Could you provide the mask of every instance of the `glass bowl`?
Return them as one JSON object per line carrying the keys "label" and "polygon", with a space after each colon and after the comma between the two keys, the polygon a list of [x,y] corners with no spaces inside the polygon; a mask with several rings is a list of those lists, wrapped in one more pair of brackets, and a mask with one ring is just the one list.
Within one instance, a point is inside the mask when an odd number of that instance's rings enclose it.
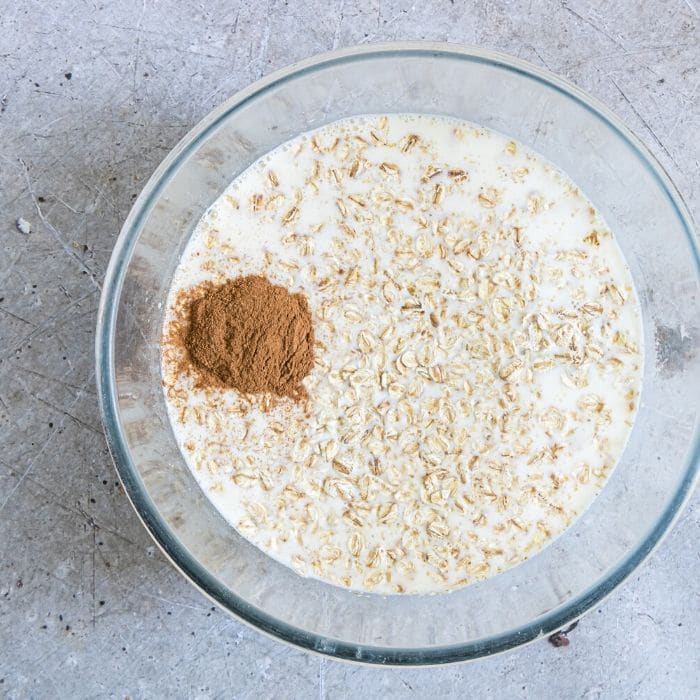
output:
{"label": "glass bowl", "polygon": [[[554,631],[596,605],[638,567],[668,531],[691,492],[698,474],[698,410],[700,403],[700,353],[699,254],[688,211],[664,171],[628,129],[602,105],[564,81],[525,62],[494,52],[442,44],[406,43],[341,50],[302,62],[257,81],[212,112],[177,145],[150,179],[125,222],[108,268],[100,305],[96,344],[99,397],[109,446],[127,494],[148,531],[177,568],[216,603],[253,626],[282,640],[334,657],[378,664],[436,664],[472,659],[509,649]],[[598,499],[567,531],[537,555],[507,572],[448,594],[389,596],[361,594],[302,577],[262,553],[233,530],[201,492],[178,450],[168,420],[161,385],[159,345],[167,292],[181,253],[199,218],[237,175],[260,156],[299,133],[356,113],[431,112],[462,118],[507,134],[536,150],[565,171],[601,211],[617,237],[635,280],[643,312],[645,357],[641,404],[628,447]]]}

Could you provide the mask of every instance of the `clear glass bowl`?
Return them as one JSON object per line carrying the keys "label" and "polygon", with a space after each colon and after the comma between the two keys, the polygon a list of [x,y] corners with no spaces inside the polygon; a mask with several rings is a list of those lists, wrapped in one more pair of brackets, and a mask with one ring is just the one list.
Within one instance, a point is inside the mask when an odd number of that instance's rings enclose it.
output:
{"label": "clear glass bowl", "polygon": [[[699,254],[688,211],[660,166],[631,133],[607,109],[570,84],[520,60],[487,51],[440,44],[410,43],[343,50],[310,59],[268,76],[229,99],[191,131],[157,169],[133,207],[114,250],[101,299],[97,337],[97,370],[102,414],[110,449],[127,494],[153,538],[181,572],[219,605],[259,629],[281,639],[334,657],[380,664],[436,664],[476,658],[512,648],[557,629],[599,603],[640,564],[670,528],[691,491],[698,475],[698,410],[700,403],[700,352]],[[571,176],[608,220],[631,268],[642,304],[646,351],[641,405],[628,447],[600,496],[575,524],[537,556],[502,574],[443,596],[384,596],[351,592],[310,579],[303,579],[259,551],[229,527],[198,487],[180,455],[167,418],[160,377],[159,345],[166,295],[181,252],[200,217],[237,174],[263,154],[301,132],[351,114],[421,111],[464,118],[510,135],[544,155]]]}

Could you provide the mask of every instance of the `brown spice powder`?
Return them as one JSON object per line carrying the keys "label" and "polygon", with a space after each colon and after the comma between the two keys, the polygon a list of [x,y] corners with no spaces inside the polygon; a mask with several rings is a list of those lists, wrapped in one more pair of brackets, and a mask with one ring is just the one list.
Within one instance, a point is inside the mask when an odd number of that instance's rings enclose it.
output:
{"label": "brown spice powder", "polygon": [[198,386],[232,388],[243,394],[270,393],[300,401],[308,396],[301,382],[313,366],[314,329],[307,301],[302,293],[291,293],[283,287],[274,285],[262,276],[246,276],[233,279],[218,285],[208,283],[192,291],[184,309],[185,321],[180,334],[180,340],[192,365],[184,370],[194,370]]}

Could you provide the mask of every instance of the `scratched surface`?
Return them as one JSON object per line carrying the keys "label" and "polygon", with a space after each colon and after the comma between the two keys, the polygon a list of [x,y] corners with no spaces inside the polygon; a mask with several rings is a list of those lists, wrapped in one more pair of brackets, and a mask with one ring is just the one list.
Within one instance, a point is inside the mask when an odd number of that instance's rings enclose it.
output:
{"label": "scratched surface", "polygon": [[562,649],[542,641],[506,655],[466,666],[424,670],[384,670],[347,666],[295,650],[262,636],[215,609],[165,562],[138,521],[119,486],[101,433],[94,385],[93,348],[95,318],[102,278],[119,229],[139,189],[165,154],[203,115],[233,92],[273,69],[331,47],[405,38],[455,41],[500,49],[561,73],[611,106],[646,143],[672,176],[697,219],[700,212],[699,10],[695,0],[652,0],[629,3],[533,0],[529,2],[389,1],[148,2],[92,3],[73,0],[0,0],[0,697],[222,697],[404,697],[408,696],[686,698],[700,695],[700,621],[698,496],[663,546],[630,582],[585,618]]}

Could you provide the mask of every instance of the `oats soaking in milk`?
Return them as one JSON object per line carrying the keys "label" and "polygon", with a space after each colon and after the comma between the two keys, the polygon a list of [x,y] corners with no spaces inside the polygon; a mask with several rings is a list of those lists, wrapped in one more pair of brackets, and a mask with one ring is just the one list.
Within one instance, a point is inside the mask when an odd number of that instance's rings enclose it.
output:
{"label": "oats soaking in milk", "polygon": [[199,389],[179,371],[183,350],[163,343],[163,373],[170,418],[179,446],[199,485],[232,526],[266,553],[301,574],[349,588],[380,593],[444,592],[493,575],[534,555],[570,524],[594,499],[622,453],[636,413],[642,365],[640,312],[629,271],[610,231],[591,203],[561,171],[517,142],[475,125],[429,115],[357,116],[302,135],[265,156],[239,176],[199,222],[171,284],[169,320],[176,316],[176,295],[201,283],[255,274],[307,297],[315,328],[315,365],[304,381],[308,402],[242,396],[231,390]]}

